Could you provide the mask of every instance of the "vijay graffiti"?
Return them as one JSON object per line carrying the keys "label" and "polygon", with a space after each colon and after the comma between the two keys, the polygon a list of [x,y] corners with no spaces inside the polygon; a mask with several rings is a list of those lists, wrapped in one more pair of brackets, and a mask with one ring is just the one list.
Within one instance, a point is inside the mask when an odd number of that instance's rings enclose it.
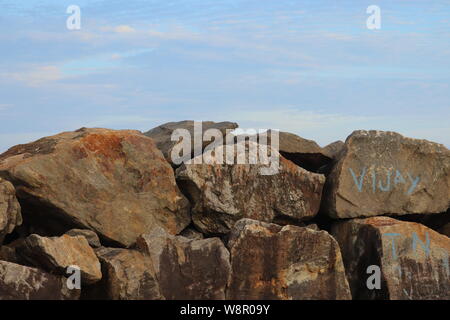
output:
{"label": "vijay graffiti", "polygon": [[[379,190],[383,192],[388,192],[403,185],[407,187],[405,191],[406,195],[411,195],[416,188],[420,180],[420,176],[414,177],[408,172],[406,173],[407,179],[405,177],[399,170],[395,169],[387,169],[386,178],[382,177],[377,174],[375,170],[371,170],[370,175],[371,183],[369,180],[369,187],[372,191],[374,193]],[[364,178],[368,175],[368,171],[365,166],[359,176],[359,178],[352,168],[349,168],[350,173],[357,188],[359,193],[363,191]]]}

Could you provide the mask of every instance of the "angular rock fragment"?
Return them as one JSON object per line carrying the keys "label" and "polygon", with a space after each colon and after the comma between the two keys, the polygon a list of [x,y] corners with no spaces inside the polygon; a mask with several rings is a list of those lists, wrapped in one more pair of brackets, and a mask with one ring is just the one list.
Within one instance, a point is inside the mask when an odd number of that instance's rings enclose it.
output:
{"label": "angular rock fragment", "polygon": [[340,141],[336,141],[322,148],[322,152],[328,157],[332,159],[338,159],[339,155],[344,148],[345,145],[344,142],[339,140]]}
{"label": "angular rock fragment", "polygon": [[23,260],[35,267],[41,268],[54,274],[67,275],[67,268],[70,266],[78,266],[81,272],[81,282],[87,284],[91,284],[100,280],[102,276],[100,264],[95,253],[88,243],[85,237],[81,236],[74,237],[66,235],[59,237],[54,237],[48,238],[39,236],[34,234],[25,239],[15,250]]}
{"label": "angular rock fragment", "polygon": [[[224,143],[226,141],[225,137],[228,132],[226,131],[232,131],[238,127],[238,123],[228,122],[220,122],[218,123],[210,121],[198,121],[198,122],[187,120],[186,121],[172,122],[161,125],[146,132],[145,135],[151,138],[155,141],[157,146],[162,152],[167,161],[173,165],[172,156],[173,147],[178,144],[178,141],[172,141],[172,135],[175,130],[179,129],[183,129],[188,131],[192,140],[190,142],[191,155],[186,156],[184,160],[189,160],[200,154],[194,154],[195,148],[194,150],[195,145],[194,138],[198,141],[200,147],[198,152],[202,152],[205,147],[213,142],[207,139],[203,139],[205,131],[211,129],[217,129],[222,135]],[[194,123],[201,124],[201,129],[197,132],[194,131]]]}
{"label": "angular rock fragment", "polygon": [[160,292],[158,283],[151,260],[149,257],[136,250],[113,248],[103,248],[95,250],[101,262],[104,277],[94,290],[96,294],[94,298],[118,300],[159,300],[164,299]]}
{"label": "angular rock fragment", "polygon": [[[322,191],[325,180],[325,176],[307,171],[279,155],[275,150],[271,150],[271,157],[277,155],[279,159],[277,173],[269,175],[262,175],[262,169],[267,169],[267,165],[262,161],[250,157],[248,152],[261,146],[252,142],[248,142],[245,149],[246,164],[239,164],[239,152],[235,152],[234,164],[220,164],[217,158],[211,157],[209,161],[201,164],[183,164],[175,173],[180,186],[190,199],[193,204],[192,215],[193,222],[197,229],[204,233],[215,234],[227,234],[237,219],[248,218],[268,222],[277,222],[282,223],[303,221],[313,218],[319,210]],[[226,155],[228,146],[220,146],[213,150],[216,156],[221,154]]]}
{"label": "angular rock fragment", "polygon": [[324,200],[323,207],[330,216],[336,218],[345,218],[366,217],[387,214],[395,215],[418,214],[428,214],[445,212],[450,205],[450,151],[442,145],[424,140],[413,139],[404,137],[397,133],[377,131],[356,131],[347,138],[344,150],[329,176],[324,191]]}
{"label": "angular rock fragment", "polygon": [[230,276],[230,270],[229,254],[223,243],[217,238],[213,238],[198,240],[194,240],[179,236],[174,236],[170,235],[160,228],[153,230],[150,234],[143,235],[138,239],[137,244],[140,249],[151,257],[159,283],[161,292],[168,300],[189,300],[193,299],[200,300],[216,300],[225,299],[225,291],[228,280]]}
{"label": "angular rock fragment", "polygon": [[293,226],[281,226],[248,219],[242,219],[236,223],[231,233],[228,245],[231,257],[232,275],[228,288],[227,299],[239,299],[300,300],[313,299],[317,300],[336,299],[351,299],[350,292],[338,244],[326,231],[315,231],[308,228]]}
{"label": "angular rock fragment", "polygon": [[80,293],[78,289],[70,290],[67,286],[67,280],[63,277],[50,274],[41,271],[41,270],[20,265],[4,261],[0,261],[0,300],[73,300],[78,299]]}
{"label": "angular rock fragment", "polygon": [[11,183],[0,178],[0,245],[2,244],[5,236],[13,231],[16,226],[21,225],[22,219],[20,205],[16,198],[16,193],[14,187]]}
{"label": "angular rock fragment", "polygon": [[83,128],[73,132],[67,132],[44,138],[29,144],[15,146],[0,156],[0,174],[14,184],[23,209],[23,215],[27,214],[27,221],[35,225],[43,225],[47,228],[53,228],[53,234],[62,233],[72,228],[92,229],[105,240],[123,246],[128,246],[134,243],[137,236],[148,231],[156,225],[160,225],[175,235],[183,230],[190,222],[188,201],[180,192],[175,181],[172,168],[166,161],[151,139],[136,131],[125,130],[91,129]]}
{"label": "angular rock fragment", "polygon": [[[450,299],[450,270],[449,265],[450,239],[420,224],[411,222],[405,222],[387,217],[373,217],[364,219],[356,219],[336,223],[332,229],[332,233],[339,243],[353,296],[356,299],[382,299],[401,300]],[[366,272],[370,266],[378,266],[380,270],[380,289],[369,290],[368,281],[371,286],[376,284],[375,279],[369,279],[374,271]]]}
{"label": "angular rock fragment", "polygon": [[191,227],[188,227],[180,233],[180,237],[181,236],[194,240],[199,240],[204,239],[204,237],[202,233]]}
{"label": "angular rock fragment", "polygon": [[65,233],[70,236],[81,236],[85,237],[89,244],[92,248],[97,248],[101,247],[101,244],[99,239],[96,233],[90,230],[86,229],[72,229]]}

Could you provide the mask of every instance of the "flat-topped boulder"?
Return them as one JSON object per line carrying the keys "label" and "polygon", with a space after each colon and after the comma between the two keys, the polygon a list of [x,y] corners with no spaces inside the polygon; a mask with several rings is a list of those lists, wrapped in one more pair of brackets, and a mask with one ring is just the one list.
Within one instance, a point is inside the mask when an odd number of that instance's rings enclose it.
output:
{"label": "flat-topped boulder", "polygon": [[240,300],[279,300],[344,300],[351,299],[350,291],[345,272],[338,243],[325,231],[316,231],[309,228],[293,226],[281,226],[248,219],[242,219],[236,223],[232,230],[228,244],[231,257],[232,274],[228,288],[227,299]]}
{"label": "flat-topped boulder", "polygon": [[355,131],[346,140],[344,150],[340,153],[340,157],[328,177],[324,192],[323,208],[332,218],[350,218],[383,215],[429,214],[445,212],[450,207],[450,151],[443,145],[423,140],[408,138],[394,132],[372,131]]}
{"label": "flat-topped boulder", "polygon": [[[418,223],[400,221],[389,217],[373,217],[364,219],[353,219],[335,224],[332,229],[332,234],[339,243],[341,250],[347,275],[354,299],[427,300],[442,299],[446,300],[450,299],[450,270],[449,266],[450,238],[436,232]],[[372,285],[376,284],[376,280],[368,278],[372,276],[375,270],[367,271],[370,266],[379,266],[380,287],[369,289],[367,281]]]}
{"label": "flat-topped boulder", "polygon": [[123,246],[128,246],[134,243],[137,237],[157,225],[164,227],[171,233],[176,234],[183,230],[190,222],[188,201],[181,193],[177,187],[172,169],[156,146],[153,140],[136,131],[126,130],[90,129],[83,128],[73,132],[66,132],[53,136],[44,138],[28,144],[15,146],[0,156],[0,175],[13,183],[17,191],[17,196],[23,208],[23,216],[27,215],[28,223],[52,229],[52,233],[63,232],[73,228],[91,229],[106,241]]}

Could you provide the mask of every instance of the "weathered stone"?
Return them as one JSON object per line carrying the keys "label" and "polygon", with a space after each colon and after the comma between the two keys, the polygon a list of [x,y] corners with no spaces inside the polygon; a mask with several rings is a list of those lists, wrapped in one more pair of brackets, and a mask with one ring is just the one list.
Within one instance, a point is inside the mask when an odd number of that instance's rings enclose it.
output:
{"label": "weathered stone", "polygon": [[5,236],[13,231],[15,227],[22,223],[22,219],[19,202],[16,199],[14,186],[11,183],[0,178],[0,245],[2,244]]}
{"label": "weathered stone", "polygon": [[332,159],[338,159],[340,154],[343,149],[344,151],[345,146],[344,142],[339,140],[340,141],[336,141],[322,148],[322,152],[328,157]]}
{"label": "weathered stone", "polygon": [[4,261],[0,261],[0,300],[59,300],[78,299],[80,293],[79,290],[70,290],[67,286],[67,280],[63,277],[49,274],[37,269],[24,266]]}
{"label": "weathered stone", "polygon": [[315,231],[308,228],[293,226],[281,226],[248,219],[242,219],[236,223],[231,233],[228,245],[231,257],[232,275],[228,288],[227,299],[270,299],[296,300],[315,299],[351,299],[350,291],[346,277],[339,247],[336,241],[326,231]]}
{"label": "weathered stone", "polygon": [[137,240],[137,244],[140,249],[151,257],[159,283],[161,292],[168,300],[207,300],[211,299],[218,300],[225,298],[225,290],[230,274],[230,270],[229,253],[219,238],[213,238],[198,240],[194,240],[179,236],[174,236],[170,235],[160,228],[156,228],[150,233],[142,236]]}
{"label": "weathered stone", "polygon": [[81,236],[85,237],[89,244],[92,248],[97,248],[101,247],[101,244],[97,234],[94,232],[90,230],[86,229],[72,229],[65,233],[70,236]]}
{"label": "weathered stone", "polygon": [[194,121],[186,120],[187,121],[172,122],[161,125],[146,132],[145,135],[155,140],[157,146],[162,152],[169,163],[173,164],[171,155],[174,147],[179,141],[171,141],[173,131],[179,129],[183,129],[188,130],[192,139],[190,143],[191,145],[191,156],[187,156],[185,160],[188,160],[200,154],[194,154],[194,138],[201,142],[201,149],[198,150],[202,152],[204,148],[212,142],[210,141],[203,141],[203,136],[206,130],[212,129],[216,129],[220,131],[225,139],[225,135],[227,134],[227,130],[232,131],[238,127],[238,123],[226,122],[219,122],[219,123],[208,121],[196,122],[201,124],[203,130],[196,133],[194,131]]}
{"label": "weathered stone", "polygon": [[[450,299],[450,270],[449,265],[450,239],[420,224],[411,222],[405,222],[387,217],[374,217],[363,219],[357,219],[336,223],[332,229],[332,233],[339,243],[353,296],[356,299],[389,299],[393,300]],[[367,268],[372,265],[379,266],[381,271],[380,278],[380,289],[368,290],[367,281],[372,274],[367,272]]]}
{"label": "weathered stone", "polygon": [[[279,155],[278,173],[270,175],[261,175],[261,169],[267,169],[267,165],[257,159],[250,164],[248,150],[258,145],[252,142],[248,142],[246,154],[247,158],[246,164],[217,164],[216,160],[209,163],[197,164],[184,164],[175,172],[180,186],[188,196],[193,204],[192,215],[193,222],[197,229],[204,233],[215,234],[227,234],[237,219],[248,218],[269,222],[285,223],[290,222],[297,222],[310,219],[316,215],[319,209],[323,185],[325,181],[325,176],[307,171]],[[214,149],[215,154],[227,154],[223,145]],[[239,153],[235,153],[235,159],[234,163],[238,163],[237,158]],[[277,152],[272,150],[271,157]]]}
{"label": "weathered stone", "polygon": [[55,232],[64,232],[72,228],[90,229],[96,231],[104,240],[125,246],[133,244],[138,235],[146,232],[156,225],[164,226],[169,232],[176,234],[183,230],[190,222],[188,201],[180,192],[175,181],[172,168],[166,161],[151,139],[136,131],[125,130],[89,129],[83,128],[74,132],[66,132],[28,144],[15,146],[0,156],[0,175],[8,179],[15,185],[18,197],[23,207],[23,214],[27,213],[27,220],[36,225],[43,224],[48,228],[57,226]]}
{"label": "weathered stone", "polygon": [[188,227],[181,232],[180,235],[181,236],[194,240],[200,240],[204,238],[203,234],[200,232],[191,227]]}
{"label": "weathered stone", "polygon": [[95,253],[88,243],[85,237],[81,236],[72,237],[68,235],[64,235],[60,237],[54,237],[48,238],[39,236],[34,234],[25,239],[15,250],[25,262],[26,261],[33,266],[43,269],[54,274],[67,275],[67,268],[70,266],[76,266],[80,268],[81,274],[81,282],[87,284],[91,284],[100,280],[102,276],[100,264]]}
{"label": "weathered stone", "polygon": [[160,292],[158,283],[151,260],[150,258],[137,250],[101,247],[95,251],[102,265],[103,278],[95,287],[93,291],[96,299],[129,300],[160,300],[164,299]]}
{"label": "weathered stone", "polygon": [[19,260],[17,256],[16,251],[14,247],[6,246],[0,246],[0,261],[5,261],[15,263],[19,263]]}
{"label": "weathered stone", "polygon": [[404,137],[397,133],[377,131],[355,131],[346,140],[345,149],[328,177],[324,192],[324,209],[331,217],[340,218],[366,217],[387,214],[395,215],[416,214],[428,214],[445,212],[450,205],[450,151],[442,145],[424,140],[413,139]]}

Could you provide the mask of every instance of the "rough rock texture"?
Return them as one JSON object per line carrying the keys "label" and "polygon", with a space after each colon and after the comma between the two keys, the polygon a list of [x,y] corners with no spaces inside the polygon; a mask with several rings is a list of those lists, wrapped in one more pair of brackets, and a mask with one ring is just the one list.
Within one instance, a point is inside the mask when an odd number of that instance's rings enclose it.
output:
{"label": "rough rock texture", "polygon": [[247,219],[242,219],[236,223],[231,233],[228,245],[231,254],[232,276],[228,288],[227,299],[292,299],[296,300],[313,299],[351,299],[348,283],[345,277],[345,273],[340,251],[337,243],[326,231],[316,231],[306,228],[291,226],[280,226]]}
{"label": "rough rock texture", "polygon": [[327,156],[332,159],[337,159],[339,156],[341,151],[344,150],[344,146],[345,146],[344,142],[339,140],[340,141],[336,141],[322,148],[322,152]]}
{"label": "rough rock texture", "polygon": [[160,300],[165,298],[160,293],[159,286],[155,274],[153,266],[149,257],[135,250],[112,248],[103,248],[95,250],[102,265],[103,279],[98,283],[94,289],[95,294],[93,298],[111,299],[116,300]]}
{"label": "rough rock texture", "polygon": [[162,228],[157,228],[150,233],[142,236],[138,239],[137,244],[140,249],[151,257],[159,283],[161,292],[168,300],[188,300],[192,299],[203,300],[210,299],[219,300],[225,298],[225,291],[231,270],[229,260],[229,253],[222,242],[217,238],[212,238],[200,240],[194,240],[179,236],[174,236],[167,234]]}
{"label": "rough rock texture", "polygon": [[[278,132],[279,138],[279,152],[282,156],[298,165],[299,166],[309,171],[317,172],[319,168],[330,163],[332,159],[315,141],[302,138],[294,134],[286,132],[280,131]],[[256,143],[263,143],[265,142],[270,145],[273,145],[272,138],[272,134],[271,130],[269,130],[263,134],[258,134],[252,139],[257,139]],[[267,137],[265,141],[260,140],[262,135]]]}
{"label": "rough rock texture", "polygon": [[100,264],[95,253],[88,243],[85,237],[81,236],[72,237],[68,235],[64,235],[60,237],[45,238],[38,235],[31,235],[22,242],[16,249],[19,256],[33,266],[43,269],[54,274],[66,275],[67,268],[74,265],[79,267],[81,272],[81,282],[87,284],[91,284],[100,280],[102,276]]}
{"label": "rough rock texture", "polygon": [[0,261],[5,261],[15,263],[19,263],[19,259],[17,256],[16,251],[14,247],[6,246],[0,246]]}
{"label": "rough rock texture", "polygon": [[[184,164],[175,172],[180,186],[190,199],[193,204],[192,215],[193,222],[197,229],[205,233],[214,234],[224,234],[229,232],[235,222],[242,218],[249,218],[262,221],[283,223],[292,222],[297,222],[310,219],[316,215],[319,209],[323,185],[326,177],[307,171],[279,155],[279,173],[271,175],[262,175],[260,168],[267,168],[261,161],[254,164],[235,164],[231,165],[213,164]],[[214,150],[224,148],[220,146]],[[226,154],[226,150],[220,152]]]}
{"label": "rough rock texture", "polygon": [[180,233],[180,236],[195,240],[200,240],[204,238],[203,234],[195,229],[191,227],[188,227]]}
{"label": "rough rock texture", "polygon": [[102,247],[99,239],[96,233],[90,230],[84,229],[72,229],[65,233],[70,236],[81,236],[85,237],[91,247],[96,248]]}
{"label": "rough rock texture", "polygon": [[[200,154],[194,154],[194,121],[187,120],[185,121],[167,123],[152,129],[143,134],[151,138],[155,141],[157,146],[162,152],[169,163],[173,164],[171,155],[173,147],[179,142],[177,141],[172,141],[171,138],[174,131],[178,129],[184,129],[188,130],[191,136],[191,155],[186,157],[186,161]],[[205,121],[201,122],[197,122],[202,124],[202,130],[197,138],[201,141],[202,150],[213,141],[203,141],[203,135],[206,130],[211,129],[217,129],[222,133],[224,142],[227,131],[232,131],[238,127],[238,123],[228,122],[220,122],[218,123],[210,121]]]}
{"label": "rough rock texture", "polygon": [[[374,217],[363,219],[356,219],[337,223],[333,227],[332,233],[339,243],[353,296],[356,299],[390,299],[394,300],[445,299],[450,299],[450,270],[449,265],[450,239],[418,223],[405,222],[387,217]],[[371,265],[378,265],[381,269],[381,290],[369,290],[365,282],[371,274],[367,274],[367,268]]]}
{"label": "rough rock texture", "polygon": [[49,274],[36,269],[4,261],[0,261],[0,300],[59,300],[78,299],[79,295],[79,290],[68,290],[66,283],[67,280],[63,277]]}
{"label": "rough rock texture", "polygon": [[136,131],[123,130],[89,129],[83,128],[74,132],[67,132],[44,138],[29,144],[15,146],[0,156],[0,175],[11,181],[15,185],[18,197],[30,223],[43,224],[63,232],[73,228],[92,229],[106,240],[125,246],[133,244],[138,235],[146,232],[156,225],[160,225],[175,234],[184,229],[190,222],[187,199],[181,194],[176,184],[171,167],[166,161],[151,139]]}
{"label": "rough rock texture", "polygon": [[366,217],[387,214],[399,215],[412,214],[425,214],[445,212],[450,205],[450,151],[442,145],[424,140],[406,138],[397,133],[377,131],[356,131],[347,138],[344,150],[339,160],[328,177],[324,193],[324,210],[331,216],[335,218],[343,218]]}
{"label": "rough rock texture", "polygon": [[21,225],[22,219],[19,202],[17,200],[15,194],[16,193],[14,187],[11,183],[0,178],[0,245],[1,245],[5,236],[13,231],[16,226]]}

